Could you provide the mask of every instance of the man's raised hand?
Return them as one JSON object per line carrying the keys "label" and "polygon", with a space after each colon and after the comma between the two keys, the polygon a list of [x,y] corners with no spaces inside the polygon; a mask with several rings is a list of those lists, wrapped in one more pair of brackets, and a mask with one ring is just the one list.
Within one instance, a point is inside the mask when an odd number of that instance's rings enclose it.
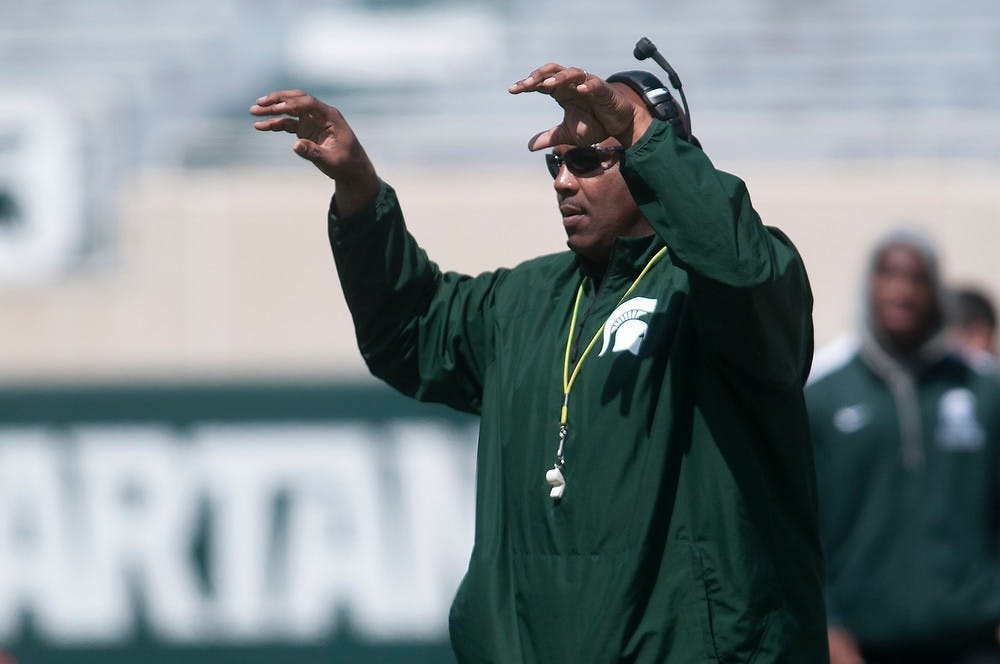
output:
{"label": "man's raised hand", "polygon": [[564,110],[563,122],[536,135],[529,142],[529,149],[535,151],[562,144],[585,145],[598,143],[609,137],[614,137],[626,148],[639,139],[652,122],[652,118],[639,96],[624,84],[610,83],[579,68],[549,63],[537,69],[507,89],[511,93],[537,92],[551,96]]}
{"label": "man's raised hand", "polygon": [[312,162],[318,169],[336,182],[338,209],[341,215],[348,216],[359,209],[377,193],[379,185],[375,170],[359,141],[339,110],[322,102],[301,90],[285,90],[270,93],[258,99],[250,109],[252,115],[266,117],[254,123],[256,129],[262,131],[281,131],[294,134],[298,137],[292,147],[296,154]]}

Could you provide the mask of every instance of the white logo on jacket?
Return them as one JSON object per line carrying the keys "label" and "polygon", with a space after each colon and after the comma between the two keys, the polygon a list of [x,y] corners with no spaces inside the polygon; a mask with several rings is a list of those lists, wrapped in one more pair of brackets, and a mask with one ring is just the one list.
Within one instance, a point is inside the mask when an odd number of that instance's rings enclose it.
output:
{"label": "white logo on jacket", "polygon": [[[610,315],[605,325],[603,335],[603,346],[598,356],[603,356],[611,345],[611,351],[616,352],[628,351],[635,355],[639,355],[639,350],[648,328],[648,323],[640,318],[654,312],[657,303],[656,299],[636,297],[625,301],[618,305]],[[612,347],[612,337],[614,342]]]}
{"label": "white logo on jacket", "polygon": [[938,410],[938,427],[936,437],[939,444],[944,449],[956,451],[973,451],[983,447],[985,434],[976,417],[976,399],[974,394],[966,388],[955,388],[944,393],[939,401]]}
{"label": "white logo on jacket", "polygon": [[860,430],[868,424],[872,418],[872,413],[870,407],[863,403],[859,403],[851,406],[844,407],[836,411],[833,418],[833,422],[838,431],[845,434],[850,434]]}

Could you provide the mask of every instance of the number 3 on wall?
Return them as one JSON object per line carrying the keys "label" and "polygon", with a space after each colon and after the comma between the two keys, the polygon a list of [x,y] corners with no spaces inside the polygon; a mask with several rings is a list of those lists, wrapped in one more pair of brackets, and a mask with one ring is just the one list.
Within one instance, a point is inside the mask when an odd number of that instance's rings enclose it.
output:
{"label": "number 3 on wall", "polygon": [[0,285],[47,282],[62,277],[80,259],[86,230],[82,190],[82,154],[79,134],[67,113],[62,110],[57,100],[36,94],[16,93],[0,107]]}

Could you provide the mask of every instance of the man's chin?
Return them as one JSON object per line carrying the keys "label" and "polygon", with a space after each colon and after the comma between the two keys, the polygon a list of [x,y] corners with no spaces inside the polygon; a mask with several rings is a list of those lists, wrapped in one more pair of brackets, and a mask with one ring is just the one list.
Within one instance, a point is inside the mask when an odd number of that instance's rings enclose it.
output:
{"label": "man's chin", "polygon": [[906,339],[920,337],[925,331],[926,326],[922,320],[912,316],[890,316],[882,319],[880,323],[882,329],[886,335],[892,338]]}
{"label": "man's chin", "polygon": [[607,252],[602,252],[600,247],[593,244],[580,241],[580,238],[570,235],[567,239],[567,247],[578,256],[589,263],[598,265],[607,261]]}

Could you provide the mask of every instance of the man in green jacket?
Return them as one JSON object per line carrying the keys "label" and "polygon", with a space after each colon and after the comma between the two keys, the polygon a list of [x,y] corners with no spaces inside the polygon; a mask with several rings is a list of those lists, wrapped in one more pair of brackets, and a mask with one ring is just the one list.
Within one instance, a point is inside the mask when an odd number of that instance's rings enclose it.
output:
{"label": "man in green jacket", "polygon": [[865,281],[862,323],[858,338],[845,340],[818,355],[806,394],[816,449],[820,495],[821,531],[827,558],[831,660],[836,664],[917,664],[1000,663],[995,639],[1000,619],[1000,387],[994,367],[978,367],[953,350],[945,331],[945,304],[934,249],[920,234],[901,229],[886,236],[874,249]]}
{"label": "man in green jacket", "polygon": [[408,395],[480,414],[475,541],[468,569],[450,611],[451,643],[460,662],[822,662],[827,658],[814,471],[802,390],[812,355],[811,295],[801,259],[785,235],[763,226],[740,179],[716,170],[679,122],[668,123],[651,115],[653,106],[626,82],[610,83],[583,70],[549,64],[512,86],[509,92],[549,94],[564,110],[563,122],[531,139],[530,150],[553,149],[547,158],[570,250],[473,277],[438,270],[407,232],[394,191],[381,180],[341,113],[298,90],[270,93],[252,108],[257,128],[298,134],[293,150],[336,181],[329,219],[330,240],[362,353],[373,373]]}

